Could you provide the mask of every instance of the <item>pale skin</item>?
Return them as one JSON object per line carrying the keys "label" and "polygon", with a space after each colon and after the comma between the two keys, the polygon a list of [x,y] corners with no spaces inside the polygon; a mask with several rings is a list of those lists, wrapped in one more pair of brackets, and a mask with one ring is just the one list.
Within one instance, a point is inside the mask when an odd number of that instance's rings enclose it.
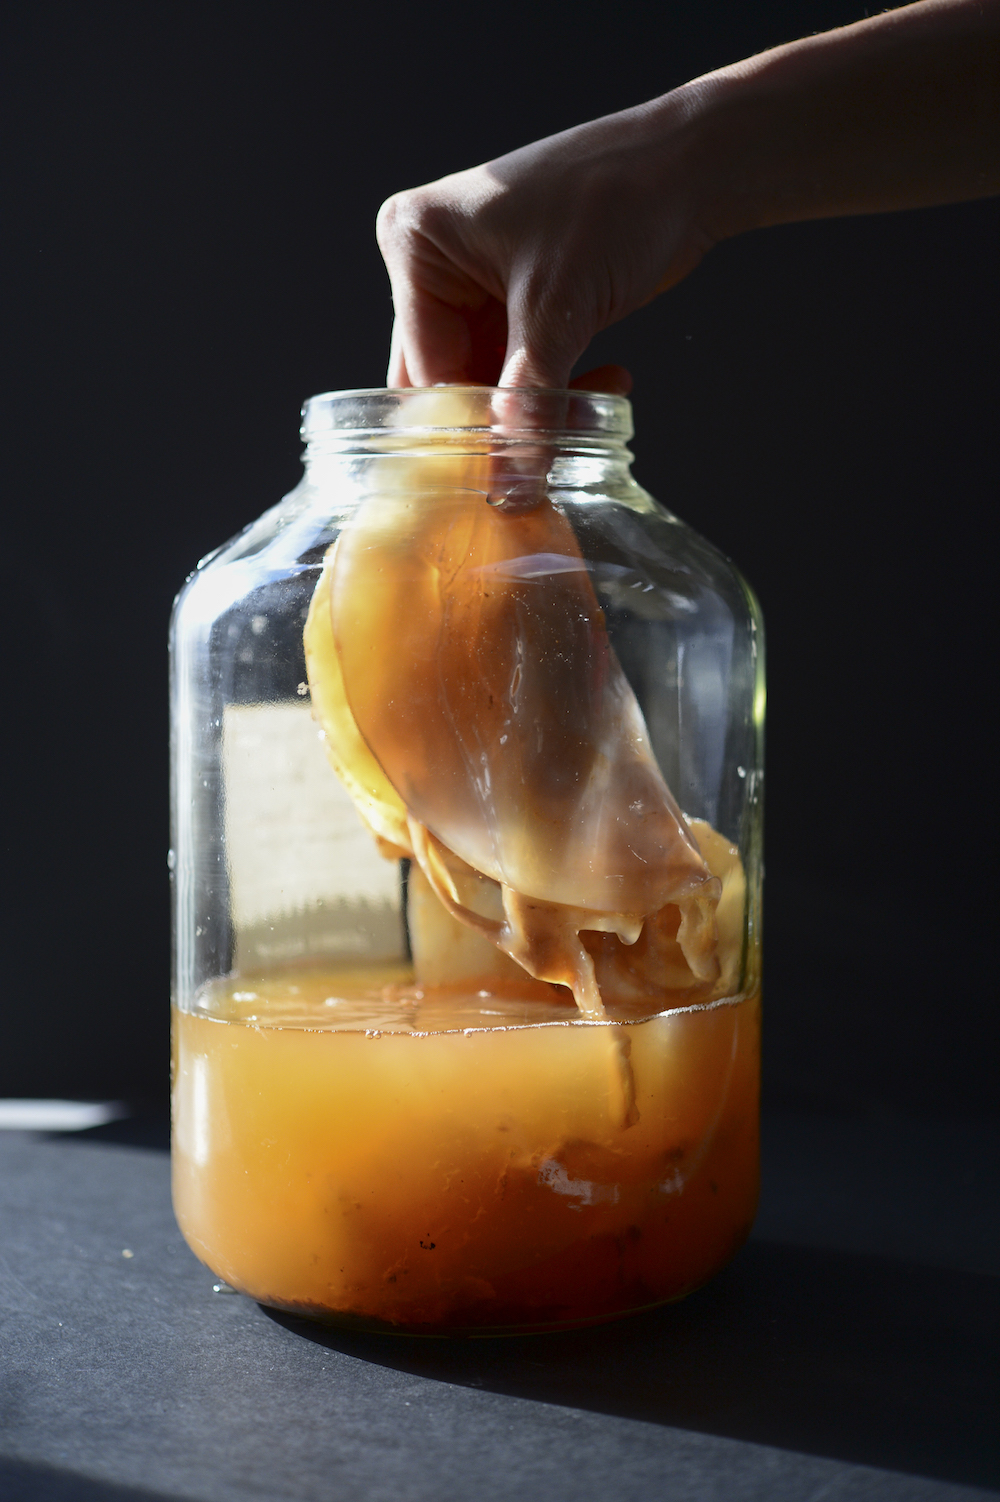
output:
{"label": "pale skin", "polygon": [[[458,382],[563,389],[594,335],[681,281],[717,243],[746,231],[801,220],[930,206],[1000,194],[1000,0],[923,0],[857,23],[765,52],[699,78],[645,104],[564,131],[490,162],[390,197],[380,212],[376,233],[391,279],[395,316],[387,383],[399,387]],[[620,366],[605,366],[572,384],[627,394],[632,380]]]}

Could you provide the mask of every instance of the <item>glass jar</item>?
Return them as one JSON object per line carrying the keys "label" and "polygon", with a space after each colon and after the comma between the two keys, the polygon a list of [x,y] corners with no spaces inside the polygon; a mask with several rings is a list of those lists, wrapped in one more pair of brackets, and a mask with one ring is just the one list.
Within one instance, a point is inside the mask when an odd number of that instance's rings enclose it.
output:
{"label": "glass jar", "polygon": [[685,1295],[724,1265],[748,1233],[757,1203],[763,682],[762,623],[752,592],[730,562],[645,492],[630,475],[631,407],[625,399],[592,393],[449,388],[341,392],[315,397],[304,407],[305,475],[291,495],[198,566],[177,600],[172,627],[174,971],[173,1010],[173,1179],[176,1216],[190,1247],[226,1283],[268,1305],[356,1327],[412,1333],[484,1334],[562,1328],[608,1319]]}

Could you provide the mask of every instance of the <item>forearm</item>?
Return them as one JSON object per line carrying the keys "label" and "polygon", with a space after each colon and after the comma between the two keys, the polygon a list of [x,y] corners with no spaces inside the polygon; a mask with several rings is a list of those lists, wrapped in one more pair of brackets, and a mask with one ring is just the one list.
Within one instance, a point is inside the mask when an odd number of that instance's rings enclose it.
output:
{"label": "forearm", "polygon": [[917,207],[981,197],[1000,192],[1000,3],[996,0],[927,0],[858,23],[774,49],[692,82],[679,91],[698,123],[703,199],[699,216],[710,240],[722,239],[746,229],[797,220]]}

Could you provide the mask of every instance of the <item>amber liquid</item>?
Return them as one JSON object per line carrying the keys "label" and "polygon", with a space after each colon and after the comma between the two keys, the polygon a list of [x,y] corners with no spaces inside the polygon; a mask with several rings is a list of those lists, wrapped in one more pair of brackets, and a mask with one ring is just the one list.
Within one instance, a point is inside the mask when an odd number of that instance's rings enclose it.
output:
{"label": "amber liquid", "polygon": [[[570,1004],[414,988],[405,973],[288,972],[219,982],[201,993],[196,1011],[174,1013],[174,1203],[180,1227],[194,1252],[224,1281],[266,1304],[344,1323],[411,1333],[484,1334],[557,1328],[603,1320],[683,1296],[724,1265],[749,1232],[757,1200],[759,1003],[757,995],[666,1011],[635,1020],[585,1021]],[[621,1106],[622,1043],[631,1065],[639,1120],[625,1126]]]}

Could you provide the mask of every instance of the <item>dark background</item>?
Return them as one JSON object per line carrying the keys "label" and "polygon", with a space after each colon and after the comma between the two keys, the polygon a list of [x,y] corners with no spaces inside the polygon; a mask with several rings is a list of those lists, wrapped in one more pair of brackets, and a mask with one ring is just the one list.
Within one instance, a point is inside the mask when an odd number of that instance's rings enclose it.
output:
{"label": "dark background", "polygon": [[[22,3],[4,8],[5,172],[2,627],[6,814],[0,1094],[163,1098],[168,973],[166,631],[171,599],[197,560],[289,490],[298,478],[297,408],[309,393],[382,383],[392,309],[371,226],[382,198],[577,122],[636,102],[753,50],[862,17],[848,0],[633,0],[629,5],[235,3]],[[763,599],[770,646],[766,1100],[863,1114],[980,1114],[996,1109],[998,1030],[987,930],[994,863],[986,820],[996,761],[983,725],[996,571],[984,524],[996,493],[997,202],[763,231],[720,247],[685,284],[600,338],[587,364],[620,359],[636,374],[637,475],[656,495],[737,559]]]}

